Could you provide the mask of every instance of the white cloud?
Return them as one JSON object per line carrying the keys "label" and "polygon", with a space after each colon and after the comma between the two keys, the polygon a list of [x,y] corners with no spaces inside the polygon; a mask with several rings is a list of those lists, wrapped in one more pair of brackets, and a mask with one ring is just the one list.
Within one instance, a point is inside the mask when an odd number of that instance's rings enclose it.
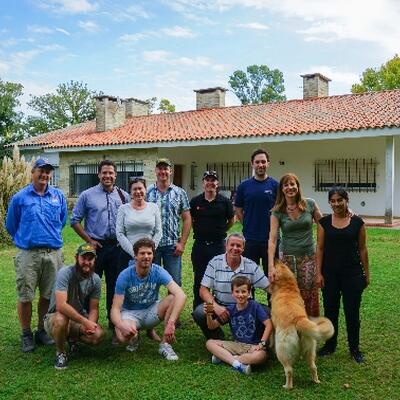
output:
{"label": "white cloud", "polygon": [[125,34],[119,37],[119,41],[120,41],[124,43],[134,43],[143,39],[149,36],[151,34],[144,32],[139,32],[141,33],[129,34]]}
{"label": "white cloud", "polygon": [[72,35],[70,33],[70,32],[67,31],[67,30],[60,28],[55,28],[55,30],[68,36]]}
{"label": "white cloud", "polygon": [[66,13],[71,14],[88,13],[97,10],[97,5],[95,2],[88,0],[38,0],[37,5],[41,8],[52,12],[59,13]]}
{"label": "white cloud", "polygon": [[88,20],[86,21],[80,21],[78,22],[78,26],[84,30],[90,33],[96,33],[100,31],[100,27],[98,26],[96,22]]}
{"label": "white cloud", "polygon": [[113,20],[118,22],[127,21],[125,20],[131,21],[135,21],[139,19],[149,19],[152,15],[147,11],[146,11],[144,7],[140,5],[132,5],[128,7],[120,8],[119,9],[117,5],[113,4],[111,11],[106,11],[102,14],[109,16]]}
{"label": "white cloud", "polygon": [[312,73],[320,73],[325,76],[332,80],[333,84],[341,84],[345,85],[350,86],[359,80],[359,74],[349,71],[342,69],[341,67],[324,65],[316,65],[308,67],[307,71],[304,71],[301,73],[296,74],[296,76]]}
{"label": "white cloud", "polygon": [[151,51],[144,51],[143,53],[143,57],[144,61],[151,62],[156,62],[163,61],[169,58],[170,54],[170,52],[162,50],[155,50]]}
{"label": "white cloud", "polygon": [[4,63],[1,59],[0,62],[0,73],[5,73],[9,71],[10,69],[10,65],[5,62]]}
{"label": "white cloud", "polygon": [[269,26],[261,23],[256,22],[252,22],[250,23],[240,24],[236,25],[241,28],[259,30],[268,30],[269,28]]}
{"label": "white cloud", "polygon": [[171,28],[165,28],[161,30],[161,32],[168,36],[182,38],[192,38],[196,36],[189,28],[187,28],[179,26],[175,26]]}
{"label": "white cloud", "polygon": [[28,31],[32,33],[45,34],[50,34],[54,32],[52,28],[51,30],[49,27],[34,25],[29,25],[27,28]]}

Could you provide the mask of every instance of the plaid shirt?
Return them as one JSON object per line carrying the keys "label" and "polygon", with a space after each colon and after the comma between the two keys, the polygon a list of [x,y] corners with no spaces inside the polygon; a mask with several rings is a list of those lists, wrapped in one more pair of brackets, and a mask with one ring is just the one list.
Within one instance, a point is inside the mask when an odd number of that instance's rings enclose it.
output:
{"label": "plaid shirt", "polygon": [[175,245],[178,241],[180,237],[180,228],[179,224],[181,215],[184,211],[188,211],[190,208],[188,197],[185,191],[181,188],[175,185],[171,184],[168,188],[166,192],[160,192],[155,184],[149,186],[147,193],[147,201],[152,202],[157,204],[161,212],[162,233],[162,237],[158,247],[165,246]]}

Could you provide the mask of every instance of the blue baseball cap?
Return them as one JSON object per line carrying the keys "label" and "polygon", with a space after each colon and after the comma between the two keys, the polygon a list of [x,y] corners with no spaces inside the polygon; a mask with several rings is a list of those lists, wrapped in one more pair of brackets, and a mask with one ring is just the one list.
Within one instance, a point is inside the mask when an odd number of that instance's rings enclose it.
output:
{"label": "blue baseball cap", "polygon": [[45,168],[49,169],[54,170],[53,164],[52,166],[48,161],[48,160],[41,158],[40,158],[36,160],[33,166],[34,169],[39,168]]}

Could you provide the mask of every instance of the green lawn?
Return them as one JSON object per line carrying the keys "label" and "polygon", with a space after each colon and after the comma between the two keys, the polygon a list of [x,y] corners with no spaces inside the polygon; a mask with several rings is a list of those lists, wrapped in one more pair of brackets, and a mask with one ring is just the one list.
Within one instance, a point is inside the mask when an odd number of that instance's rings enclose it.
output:
{"label": "green lawn", "polygon": [[[15,289],[13,263],[14,247],[0,249],[2,293],[0,303],[0,399],[205,399],[277,399],[283,397],[291,399],[400,399],[400,350],[399,281],[400,230],[368,229],[368,241],[371,269],[371,285],[363,295],[361,343],[367,362],[363,365],[358,365],[351,361],[348,355],[343,324],[340,331],[338,351],[331,357],[317,361],[321,385],[312,384],[307,367],[300,361],[295,367],[294,388],[290,393],[282,389],[284,378],[283,369],[277,360],[271,360],[248,377],[240,375],[227,367],[212,365],[201,334],[190,318],[192,276],[190,260],[190,244],[185,251],[183,276],[184,289],[189,296],[188,303],[182,318],[184,328],[178,331],[178,342],[174,347],[181,358],[176,362],[167,362],[158,355],[156,346],[146,338],[141,339],[140,347],[137,353],[127,353],[123,347],[113,348],[110,344],[110,332],[103,344],[97,348],[83,347],[80,354],[70,358],[69,369],[57,372],[53,367],[54,357],[54,348],[37,348],[33,354],[24,354],[20,352],[19,326],[15,308]],[[73,255],[79,241],[69,227],[64,230],[66,263],[73,263]],[[101,323],[105,322],[103,302],[102,305]],[[345,388],[346,382],[351,387]]]}

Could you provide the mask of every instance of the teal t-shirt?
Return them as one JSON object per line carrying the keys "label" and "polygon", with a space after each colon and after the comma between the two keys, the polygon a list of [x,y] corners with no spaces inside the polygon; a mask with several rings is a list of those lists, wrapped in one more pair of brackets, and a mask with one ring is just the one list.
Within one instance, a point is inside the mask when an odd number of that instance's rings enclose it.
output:
{"label": "teal t-shirt", "polygon": [[279,225],[282,233],[281,244],[281,251],[286,255],[302,256],[315,254],[315,247],[312,234],[313,216],[315,205],[315,201],[312,199],[306,199],[306,210],[302,212],[297,220],[292,220],[287,213],[283,213],[274,211],[272,213],[279,221]]}

